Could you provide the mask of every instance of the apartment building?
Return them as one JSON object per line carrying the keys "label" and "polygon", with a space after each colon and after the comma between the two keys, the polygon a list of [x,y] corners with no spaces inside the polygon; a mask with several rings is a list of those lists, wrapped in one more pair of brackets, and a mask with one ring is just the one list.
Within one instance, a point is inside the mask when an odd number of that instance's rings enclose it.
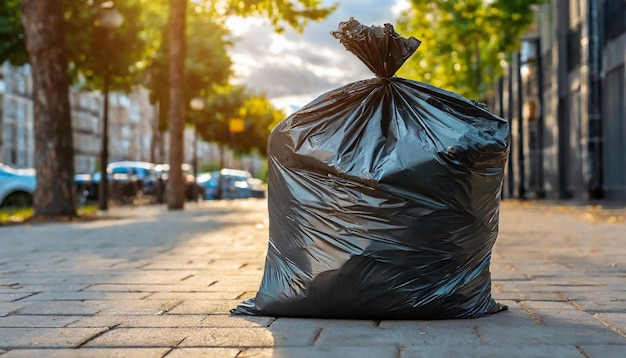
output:
{"label": "apartment building", "polygon": [[503,191],[504,197],[591,200],[599,199],[620,200],[626,199],[626,76],[625,70],[626,54],[626,0],[549,0],[536,9],[536,21],[532,32],[523,38],[520,51],[513,54],[505,69],[505,74],[496,85],[491,105],[497,113],[511,122],[512,142]]}

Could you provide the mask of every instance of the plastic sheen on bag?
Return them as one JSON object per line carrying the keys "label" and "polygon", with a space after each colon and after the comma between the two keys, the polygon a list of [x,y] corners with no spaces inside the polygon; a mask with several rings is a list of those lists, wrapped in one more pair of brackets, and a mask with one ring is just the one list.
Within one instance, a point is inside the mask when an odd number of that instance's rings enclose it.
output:
{"label": "plastic sheen on bag", "polygon": [[269,242],[263,278],[256,296],[239,304],[231,313],[285,317],[348,318],[357,319],[432,319],[475,318],[506,309],[491,298],[490,257],[498,232],[501,187],[510,138],[510,129],[507,121],[490,113],[485,106],[426,84],[392,76],[421,43],[414,38],[401,38],[390,25],[367,27],[351,18],[331,34],[367,65],[377,77],[347,85],[324,94],[283,120],[272,132],[269,139]]}

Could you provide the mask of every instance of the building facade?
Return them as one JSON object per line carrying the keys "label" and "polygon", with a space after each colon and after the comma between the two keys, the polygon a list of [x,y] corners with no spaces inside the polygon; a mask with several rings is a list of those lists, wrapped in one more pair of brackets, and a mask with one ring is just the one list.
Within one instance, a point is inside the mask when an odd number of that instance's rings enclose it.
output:
{"label": "building facade", "polygon": [[[137,88],[129,94],[113,92],[109,94],[109,162],[124,160],[134,160],[158,163],[167,163],[169,158],[169,137],[167,132],[157,133],[158,106],[150,104],[148,91],[143,88]],[[5,63],[0,66],[0,163],[17,168],[34,168],[34,127],[31,72],[29,66],[15,67]],[[88,91],[71,88],[69,93],[72,119],[73,139],[74,147],[74,164],[76,173],[93,173],[100,169],[100,156],[102,145],[102,129],[103,97],[100,92]],[[184,162],[189,163],[198,163],[198,167],[207,164],[218,165],[223,154],[227,165],[240,167],[257,171],[260,166],[261,158],[257,155],[237,157],[230,151],[222,152],[217,145],[197,140],[193,128],[187,127],[184,131]]]}
{"label": "building facade", "polygon": [[510,120],[512,131],[512,142],[503,191],[503,197],[593,200],[597,199],[626,200],[626,95],[625,91],[626,33],[626,0],[550,0],[537,8],[534,30],[523,39],[520,52],[512,54],[505,69],[505,74],[496,85],[492,106],[499,115]]}
{"label": "building facade", "polygon": [[[29,65],[17,67],[4,63],[0,68],[0,162],[16,168],[27,168],[34,167],[34,127],[31,74]],[[121,160],[137,160],[148,161],[150,157],[150,147],[153,135],[154,107],[149,103],[147,90],[139,88],[130,94],[111,93],[109,108],[110,133],[109,137],[110,161]],[[82,90],[71,87],[69,93],[72,118],[72,132],[74,147],[74,163],[76,173],[92,173],[99,169],[102,144],[102,122],[103,98],[100,92]]]}
{"label": "building facade", "polygon": [[2,109],[0,113],[0,162],[12,166],[23,168],[34,166],[34,135],[32,97],[32,83],[29,65],[18,68],[13,67],[5,63],[0,67],[0,71],[3,83],[2,93],[0,99]]}

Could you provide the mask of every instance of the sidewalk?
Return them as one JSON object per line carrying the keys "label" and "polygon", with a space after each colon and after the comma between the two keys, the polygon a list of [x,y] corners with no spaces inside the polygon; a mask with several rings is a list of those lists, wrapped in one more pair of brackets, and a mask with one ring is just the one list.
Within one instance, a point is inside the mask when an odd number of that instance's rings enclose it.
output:
{"label": "sidewalk", "polygon": [[0,358],[23,357],[351,357],[626,357],[626,232],[625,211],[513,202],[503,202],[500,234],[492,258],[493,295],[497,301],[508,305],[510,310],[481,319],[441,321],[371,321],[300,319],[231,316],[228,311],[257,291],[262,276],[267,242],[267,213],[264,199],[187,204],[184,211],[170,213],[162,206],[153,206],[111,209],[113,220],[0,227]]}

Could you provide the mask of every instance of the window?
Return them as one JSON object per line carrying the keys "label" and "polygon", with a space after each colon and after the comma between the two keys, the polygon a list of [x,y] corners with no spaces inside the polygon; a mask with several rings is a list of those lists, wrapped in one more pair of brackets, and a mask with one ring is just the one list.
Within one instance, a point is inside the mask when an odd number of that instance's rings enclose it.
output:
{"label": "window", "polygon": [[624,20],[626,17],[626,0],[606,0],[604,3],[603,14],[604,12],[604,20],[602,23],[604,27],[605,41],[610,41],[615,39],[625,32],[626,32],[626,21]]}
{"label": "window", "polygon": [[574,29],[569,29],[567,37],[567,71],[570,72],[580,66],[581,60],[581,28],[580,24]]}

